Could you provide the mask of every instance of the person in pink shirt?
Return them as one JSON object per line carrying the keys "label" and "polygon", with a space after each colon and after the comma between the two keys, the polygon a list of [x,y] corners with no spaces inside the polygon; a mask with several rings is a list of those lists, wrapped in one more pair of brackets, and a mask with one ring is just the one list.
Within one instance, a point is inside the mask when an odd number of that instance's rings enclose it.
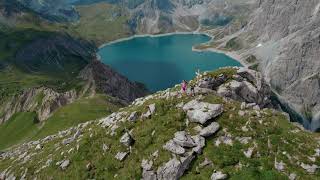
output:
{"label": "person in pink shirt", "polygon": [[183,79],[181,86],[182,93],[186,94],[187,88],[187,82],[184,80]]}

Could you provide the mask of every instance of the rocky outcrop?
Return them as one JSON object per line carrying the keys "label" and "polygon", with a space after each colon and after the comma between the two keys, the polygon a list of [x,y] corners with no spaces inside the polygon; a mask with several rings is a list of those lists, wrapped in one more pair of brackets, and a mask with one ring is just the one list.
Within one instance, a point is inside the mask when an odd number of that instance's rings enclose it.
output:
{"label": "rocky outcrop", "polygon": [[73,102],[78,97],[77,92],[73,90],[63,93],[59,93],[49,88],[42,87],[40,88],[33,88],[24,91],[20,94],[13,97],[4,104],[1,110],[3,114],[0,118],[0,124],[5,122],[11,118],[15,113],[22,112],[28,112],[35,111],[37,114],[37,121],[43,121],[50,117],[57,109],[63,106]]}
{"label": "rocky outcrop", "polygon": [[211,104],[203,102],[200,102],[196,100],[192,100],[194,101],[191,101],[185,105],[184,104],[183,110],[187,112],[187,115],[189,119],[191,122],[195,122],[203,124],[206,124],[208,120],[210,120],[220,115],[223,111],[223,106],[219,104]]}
{"label": "rocky outcrop", "polygon": [[140,97],[144,96],[148,94],[148,92],[144,86],[145,85],[135,82],[131,82],[126,78],[113,70],[108,66],[99,61],[94,60],[81,71],[79,77],[90,82],[95,88],[96,92],[101,92],[120,99],[126,102],[130,102]]}
{"label": "rocky outcrop", "polygon": [[170,160],[162,166],[158,168],[157,173],[157,179],[161,180],[164,179],[175,180],[180,178],[189,167],[193,160],[197,155],[202,153],[202,150],[205,146],[206,137],[207,138],[213,135],[218,131],[220,127],[218,123],[214,122],[207,126],[206,125],[207,120],[216,120],[214,119],[224,111],[222,105],[206,103],[192,100],[188,103],[182,107],[184,111],[187,111],[187,114],[194,109],[198,111],[197,116],[189,116],[188,114],[188,119],[191,120],[193,119],[195,123],[199,123],[201,125],[199,134],[195,136],[191,136],[191,135],[184,131],[179,131],[174,134],[174,138],[166,143],[163,147],[166,150],[171,152],[174,158]]}
{"label": "rocky outcrop", "polygon": [[226,97],[243,102],[250,103],[254,103],[260,106],[261,107],[265,107],[270,106],[271,102],[270,98],[271,96],[271,90],[270,88],[264,80],[261,75],[261,74],[255,71],[245,68],[241,68],[237,71],[237,75],[235,76],[235,80],[232,80],[232,81],[222,85],[218,87],[217,93],[222,96]]}
{"label": "rocky outcrop", "polygon": [[121,137],[120,142],[120,143],[124,144],[126,146],[131,146],[134,142],[134,140],[131,135],[127,132]]}
{"label": "rocky outcrop", "polygon": [[[222,74],[216,77],[211,77],[207,75],[199,75],[197,84],[198,88],[202,88],[216,90],[217,94],[223,97],[247,103],[251,103],[253,106],[257,105],[261,108],[268,107],[272,107],[271,97],[272,93],[270,87],[267,83],[262,75],[258,72],[244,67],[234,68],[235,73],[231,79],[226,77]],[[189,107],[197,107],[194,103]]]}
{"label": "rocky outcrop", "polygon": [[169,161],[164,165],[157,170],[157,179],[160,180],[175,180],[180,178],[184,173],[186,169],[188,169],[189,166],[192,161],[195,157],[193,154],[189,154],[185,157],[181,157],[179,160],[176,158],[174,158]]}

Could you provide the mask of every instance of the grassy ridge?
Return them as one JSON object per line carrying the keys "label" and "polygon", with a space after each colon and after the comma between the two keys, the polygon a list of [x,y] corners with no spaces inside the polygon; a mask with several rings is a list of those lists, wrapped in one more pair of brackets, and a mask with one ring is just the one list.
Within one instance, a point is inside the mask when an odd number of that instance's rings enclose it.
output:
{"label": "grassy ridge", "polygon": [[[102,128],[95,122],[91,124],[82,131],[82,139],[64,147],[59,144],[66,137],[44,144],[43,151],[32,150],[28,153],[37,153],[32,159],[24,164],[14,163],[13,170],[17,175],[24,173],[24,168],[28,169],[27,177],[32,178],[36,176],[41,179],[49,179],[53,176],[58,179],[112,179],[116,177],[123,179],[141,179],[141,160],[150,158],[154,152],[158,150],[159,157],[154,160],[153,168],[156,169],[171,158],[170,153],[162,148],[163,144],[173,137],[175,132],[183,130],[195,134],[193,128],[197,125],[193,122],[186,127],[185,120],[186,114],[180,109],[176,108],[177,103],[191,101],[191,97],[184,97],[180,99],[150,99],[141,106],[128,107],[121,110],[129,113],[135,111],[140,114],[145,112],[147,105],[156,103],[156,114],[150,119],[133,122],[120,122],[115,135],[111,136],[108,129]],[[219,133],[207,139],[203,153],[196,158],[189,169],[182,178],[187,180],[192,179],[204,180],[209,179],[214,170],[218,170],[228,174],[231,179],[287,179],[286,173],[295,172],[301,179],[314,179],[320,176],[319,171],[312,175],[305,172],[295,161],[313,164],[307,157],[312,156],[317,145],[309,142],[315,142],[318,135],[302,131],[295,133],[299,129],[292,125],[282,113],[269,110],[263,110],[263,117],[257,117],[254,110],[247,110],[251,113],[239,117],[240,103],[233,101],[226,102],[221,98],[214,95],[205,95],[203,101],[211,103],[222,103],[225,108],[224,114],[216,119],[222,127]],[[130,155],[121,163],[113,157],[119,152],[128,150],[118,141],[126,130],[131,130],[135,143],[132,147]],[[231,134],[233,141],[233,146],[222,144],[218,147],[214,145],[215,141],[226,134]],[[274,169],[274,158],[279,161],[283,161],[286,165],[283,174]],[[61,170],[55,163],[64,159],[69,159],[71,163],[67,170]],[[48,158],[52,158],[53,162],[50,166],[35,174],[31,173],[42,167],[46,162]],[[246,157],[243,152],[257,144],[251,159]],[[248,144],[241,144],[234,137],[252,137]],[[206,157],[214,163],[202,168],[198,166]],[[8,166],[14,159],[0,162],[0,171]],[[246,126],[252,130],[245,132],[240,128]],[[110,149],[104,152],[102,147],[105,143]],[[290,159],[286,155],[294,156],[296,160]],[[319,165],[319,157],[315,163]],[[267,147],[270,140],[271,148]],[[86,168],[89,163],[91,168]]]}
{"label": "grassy ridge", "polygon": [[65,106],[61,108],[57,111],[43,124],[41,128],[33,138],[34,139],[39,139],[49,135],[54,134],[61,130],[66,129],[70,127],[75,126],[86,121],[101,118],[115,111],[121,107],[120,103],[115,101],[114,99],[104,95],[97,95],[93,97],[88,97],[82,98],[78,100],[71,104]]}
{"label": "grassy ridge", "polygon": [[106,116],[120,108],[122,105],[114,99],[104,95],[97,95],[93,97],[88,97],[82,98],[78,100],[71,104],[65,106],[57,110],[49,119],[42,123],[35,122],[36,112],[29,112],[17,113],[9,120],[5,123],[0,126],[0,150],[22,142],[27,141],[33,139],[38,139],[43,138],[48,135],[54,134],[60,131],[84,122],[90,120],[94,120]]}

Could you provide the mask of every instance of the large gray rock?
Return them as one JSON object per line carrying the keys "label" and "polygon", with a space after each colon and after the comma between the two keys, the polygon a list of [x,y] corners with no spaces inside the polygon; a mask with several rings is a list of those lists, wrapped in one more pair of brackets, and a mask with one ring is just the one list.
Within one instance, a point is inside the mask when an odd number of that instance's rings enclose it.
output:
{"label": "large gray rock", "polygon": [[212,119],[218,116],[223,113],[223,106],[219,104],[212,104],[204,102],[200,102],[196,100],[193,100],[184,105],[183,110],[187,112],[187,115],[190,121],[192,122],[196,122],[201,124],[205,124],[207,121]]}
{"label": "large gray rock", "polygon": [[194,141],[191,136],[191,135],[188,134],[184,131],[178,131],[180,132],[176,132],[173,141],[177,144],[183,147],[190,147],[188,148],[196,146],[196,145]]}
{"label": "large gray rock", "polygon": [[204,137],[208,137],[214,134],[220,129],[220,125],[216,122],[212,122],[211,124],[204,128],[200,131],[200,135]]}
{"label": "large gray rock", "polygon": [[275,158],[274,166],[276,170],[280,171],[284,171],[285,167],[285,163],[283,161],[277,162],[277,161]]}
{"label": "large gray rock", "polygon": [[208,77],[206,77],[201,79],[196,83],[198,83],[197,86],[201,88],[210,89],[215,89],[226,81],[226,78],[223,74],[216,78]]}
{"label": "large gray rock", "polygon": [[65,160],[61,163],[60,168],[63,170],[67,169],[67,168],[70,164],[70,160]]}
{"label": "large gray rock", "polygon": [[314,174],[317,170],[318,169],[320,168],[320,167],[314,164],[312,165],[301,163],[301,167],[307,171],[309,173]]}
{"label": "large gray rock", "polygon": [[134,143],[134,139],[131,137],[130,133],[126,132],[122,137],[121,136],[120,143],[124,144],[126,146],[130,146]]}
{"label": "large gray rock", "polygon": [[198,165],[200,166],[198,167],[202,168],[206,166],[213,165],[213,162],[209,159],[206,157],[204,161]]}
{"label": "large gray rock", "polygon": [[262,87],[262,83],[263,79],[261,73],[258,72],[247,68],[245,67],[241,67],[237,70],[237,74],[248,81],[249,82],[255,85],[259,91]]}
{"label": "large gray rock", "polygon": [[[68,138],[63,140],[62,143],[64,145],[70,144],[76,140],[81,134],[81,131],[79,130],[77,130],[74,135]],[[70,130],[69,132],[71,133]]]}
{"label": "large gray rock", "polygon": [[151,170],[153,165],[153,161],[151,159],[150,161],[143,159],[141,164],[141,168],[146,171],[150,171]]}
{"label": "large gray rock", "polygon": [[180,155],[184,154],[186,152],[184,148],[179,145],[172,140],[168,141],[163,147],[165,149],[175,154]]}
{"label": "large gray rock", "polygon": [[193,148],[192,151],[198,154],[201,154],[203,149],[205,146],[205,138],[199,135],[195,135],[197,136],[192,136],[192,138],[194,141],[196,145],[197,146]]}
{"label": "large gray rock", "polygon": [[220,171],[213,173],[211,177],[211,180],[222,180],[227,179],[228,175],[223,173]]}
{"label": "large gray rock", "polygon": [[135,121],[139,118],[138,114],[139,113],[135,111],[133,112],[132,112],[128,118],[129,121]]}
{"label": "large gray rock", "polygon": [[176,180],[180,178],[189,167],[190,164],[195,157],[193,154],[190,154],[185,157],[181,157],[181,159],[179,160],[175,158],[174,158],[169,161],[164,165],[158,168],[157,173],[157,178],[160,180]]}
{"label": "large gray rock", "polygon": [[143,171],[142,176],[142,180],[157,180],[157,176],[155,172],[153,171]]}
{"label": "large gray rock", "polygon": [[127,152],[118,152],[115,157],[117,160],[122,161],[127,157],[129,153]]}
{"label": "large gray rock", "polygon": [[142,114],[141,118],[142,117],[144,119],[149,118],[155,113],[156,109],[156,105],[154,104],[152,104],[148,106],[148,109],[146,113]]}
{"label": "large gray rock", "polygon": [[142,179],[145,180],[155,180],[157,179],[156,174],[152,169],[153,163],[153,161],[151,160],[148,161],[148,160],[143,159],[141,165],[142,170],[143,168]]}

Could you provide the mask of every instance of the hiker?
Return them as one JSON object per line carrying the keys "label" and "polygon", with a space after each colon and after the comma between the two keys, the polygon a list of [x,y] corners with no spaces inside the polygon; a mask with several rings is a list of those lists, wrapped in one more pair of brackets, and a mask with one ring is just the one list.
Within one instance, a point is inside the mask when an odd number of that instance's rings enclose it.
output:
{"label": "hiker", "polygon": [[191,96],[195,96],[195,84],[192,83],[190,86],[191,94]]}
{"label": "hiker", "polygon": [[183,94],[186,94],[187,88],[187,82],[184,80],[183,80],[181,85],[181,89]]}

